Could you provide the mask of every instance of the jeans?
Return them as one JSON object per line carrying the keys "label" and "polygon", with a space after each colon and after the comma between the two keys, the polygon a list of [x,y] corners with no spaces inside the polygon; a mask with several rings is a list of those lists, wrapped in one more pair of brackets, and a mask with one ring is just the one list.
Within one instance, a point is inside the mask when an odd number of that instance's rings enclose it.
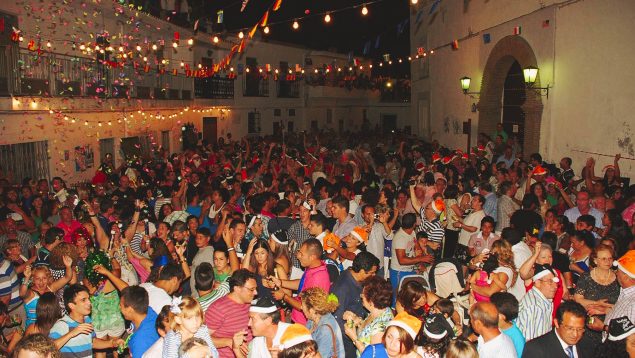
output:
{"label": "jeans", "polygon": [[416,274],[416,272],[414,271],[399,271],[391,269],[389,269],[390,275],[390,281],[393,288],[393,301],[392,306],[395,307],[400,282],[403,277]]}

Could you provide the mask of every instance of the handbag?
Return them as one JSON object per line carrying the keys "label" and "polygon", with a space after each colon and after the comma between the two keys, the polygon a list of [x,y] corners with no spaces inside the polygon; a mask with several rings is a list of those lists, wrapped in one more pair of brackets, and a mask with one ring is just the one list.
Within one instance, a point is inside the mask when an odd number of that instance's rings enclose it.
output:
{"label": "handbag", "polygon": [[331,334],[332,339],[333,355],[329,358],[338,358],[337,351],[337,344],[336,339],[333,328],[328,324],[326,324]]}

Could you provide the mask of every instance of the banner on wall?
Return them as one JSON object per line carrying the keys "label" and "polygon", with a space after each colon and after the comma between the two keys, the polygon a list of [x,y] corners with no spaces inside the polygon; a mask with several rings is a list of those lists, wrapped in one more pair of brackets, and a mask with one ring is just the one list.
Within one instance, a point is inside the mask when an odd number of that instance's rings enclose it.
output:
{"label": "banner on wall", "polygon": [[81,146],[77,146],[74,148],[75,160],[75,172],[83,172],[93,167],[94,165],[94,154],[93,150],[89,144]]}

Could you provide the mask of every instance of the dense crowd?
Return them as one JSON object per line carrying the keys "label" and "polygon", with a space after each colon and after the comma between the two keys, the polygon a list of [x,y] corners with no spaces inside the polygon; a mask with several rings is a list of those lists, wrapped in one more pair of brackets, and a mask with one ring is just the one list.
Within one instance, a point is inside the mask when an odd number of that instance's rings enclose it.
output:
{"label": "dense crowd", "polygon": [[234,142],[230,136],[171,155],[160,149],[150,158],[129,157],[118,167],[107,154],[90,183],[68,186],[62,178],[12,180],[10,172],[0,176],[1,204],[0,318],[2,355],[18,357],[279,357],[391,357],[507,357],[635,357],[635,246],[634,235],[635,187],[620,175],[619,156],[599,173],[592,158],[579,164],[564,156],[557,164],[544,162],[540,154],[523,155],[520,144],[499,126],[494,135],[480,134],[478,145],[466,153],[401,135],[347,134],[289,134],[283,138],[249,138]]}

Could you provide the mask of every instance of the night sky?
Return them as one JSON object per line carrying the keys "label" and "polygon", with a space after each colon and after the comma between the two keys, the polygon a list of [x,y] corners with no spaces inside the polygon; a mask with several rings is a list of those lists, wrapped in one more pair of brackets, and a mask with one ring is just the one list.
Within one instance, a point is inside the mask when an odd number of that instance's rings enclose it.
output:
{"label": "night sky", "polygon": [[[357,0],[283,0],[281,8],[276,12],[270,11],[269,24],[271,31],[269,35],[263,35],[263,40],[272,40],[296,44],[319,50],[328,50],[346,54],[353,51],[356,56],[363,56],[364,48],[370,40],[369,52],[365,55],[379,62],[383,54],[390,53],[393,59],[409,57],[409,25],[403,21],[409,18],[409,0],[381,0],[377,2]],[[216,21],[216,14],[219,9],[224,9],[224,23],[220,25],[214,24],[214,31],[226,31],[235,35],[240,28],[251,28],[262,16],[266,10],[273,4],[273,0],[250,0],[244,12],[240,12],[242,0],[189,0],[193,10],[193,19],[198,15]],[[324,23],[324,15],[316,15],[324,12],[369,3],[367,7],[369,12],[365,17],[361,13],[361,7],[333,13],[331,24]],[[307,9],[310,17],[298,20],[300,27],[297,31],[292,29],[293,19],[304,17]],[[399,72],[409,73],[405,60]],[[399,35],[398,24],[405,24],[403,31]],[[379,48],[375,47],[379,35]]]}

